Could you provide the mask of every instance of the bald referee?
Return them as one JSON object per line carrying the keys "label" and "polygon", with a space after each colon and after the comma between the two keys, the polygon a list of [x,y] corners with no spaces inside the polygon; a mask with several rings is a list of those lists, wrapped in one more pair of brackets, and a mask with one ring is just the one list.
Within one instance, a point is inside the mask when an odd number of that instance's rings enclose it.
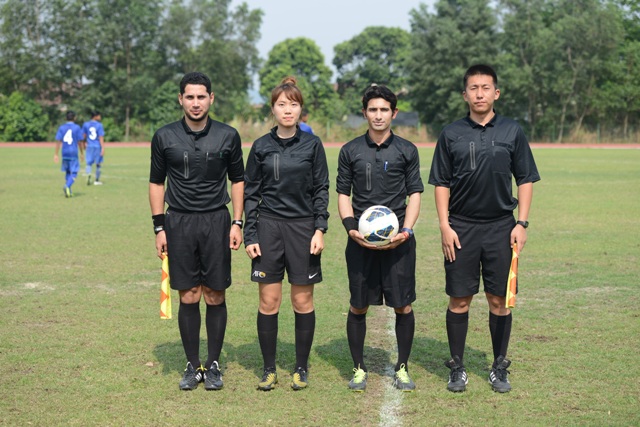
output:
{"label": "bald referee", "polygon": [[[180,300],[178,323],[187,362],[183,377],[179,384],[181,390],[193,390],[203,381],[206,390],[220,390],[223,385],[219,362],[227,323],[227,310],[225,302],[225,291],[231,284],[231,249],[237,250],[242,242],[242,224],[244,181],[244,169],[240,137],[236,129],[209,118],[209,110],[214,101],[210,80],[205,74],[194,72],[185,74],[180,84],[179,102],[184,111],[184,117],[179,121],[164,126],[154,134],[151,144],[151,159],[149,197],[156,238],[157,254],[168,253],[171,287],[179,292]],[[199,354],[199,341],[201,324],[200,303],[203,296],[206,304],[205,322],[208,342],[208,357],[203,367]],[[232,201],[233,221],[226,205]],[[227,178],[231,183],[231,196],[227,190]]]}

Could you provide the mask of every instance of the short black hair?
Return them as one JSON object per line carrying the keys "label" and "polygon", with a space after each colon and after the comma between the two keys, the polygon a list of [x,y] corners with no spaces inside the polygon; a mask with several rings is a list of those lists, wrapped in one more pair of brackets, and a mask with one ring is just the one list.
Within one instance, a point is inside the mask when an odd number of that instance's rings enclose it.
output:
{"label": "short black hair", "polygon": [[74,111],[70,110],[66,112],[66,120],[69,121],[73,121],[75,119],[76,115],[76,113]]}
{"label": "short black hair", "polygon": [[491,67],[485,64],[475,64],[468,68],[464,75],[463,80],[463,90],[466,90],[468,78],[475,75],[487,75],[492,77],[494,85],[497,89],[498,85],[498,79],[495,70]]}
{"label": "short black hair", "polygon": [[207,93],[211,94],[211,81],[208,76],[203,73],[199,72],[189,72],[184,75],[180,83],[180,94],[184,94],[186,86],[190,84],[193,85],[202,85],[206,87]]}
{"label": "short black hair", "polygon": [[101,115],[101,112],[97,110],[92,110],[91,109],[90,114],[92,118]]}
{"label": "short black hair", "polygon": [[366,110],[368,106],[368,102],[373,99],[377,98],[381,98],[389,102],[392,110],[396,110],[397,101],[397,97],[390,89],[383,85],[378,85],[374,84],[365,89],[362,100],[363,109]]}

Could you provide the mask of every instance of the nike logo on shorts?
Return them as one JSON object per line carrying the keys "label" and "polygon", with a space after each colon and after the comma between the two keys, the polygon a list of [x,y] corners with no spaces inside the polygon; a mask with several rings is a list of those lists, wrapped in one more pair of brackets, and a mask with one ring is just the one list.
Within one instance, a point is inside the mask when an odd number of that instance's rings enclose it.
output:
{"label": "nike logo on shorts", "polygon": [[318,273],[313,273],[315,274],[311,274],[307,277],[310,279],[314,279],[313,278],[318,275]]}

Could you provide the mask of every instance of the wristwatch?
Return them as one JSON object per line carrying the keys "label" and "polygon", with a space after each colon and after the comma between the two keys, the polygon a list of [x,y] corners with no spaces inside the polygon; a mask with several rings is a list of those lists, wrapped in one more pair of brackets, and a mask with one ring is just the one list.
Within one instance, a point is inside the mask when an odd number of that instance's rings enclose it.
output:
{"label": "wristwatch", "polygon": [[521,225],[522,227],[526,229],[527,227],[528,229],[529,223],[528,221],[520,221],[520,220],[516,222],[517,225]]}
{"label": "wristwatch", "polygon": [[159,226],[155,226],[154,229],[154,233],[157,235],[159,232],[164,231],[164,226],[160,225]]}
{"label": "wristwatch", "polygon": [[324,235],[327,231],[327,229],[325,228],[320,227],[316,227],[316,230],[321,231]]}
{"label": "wristwatch", "polygon": [[230,223],[233,225],[238,225],[241,230],[243,227],[243,221],[241,220],[234,220]]}

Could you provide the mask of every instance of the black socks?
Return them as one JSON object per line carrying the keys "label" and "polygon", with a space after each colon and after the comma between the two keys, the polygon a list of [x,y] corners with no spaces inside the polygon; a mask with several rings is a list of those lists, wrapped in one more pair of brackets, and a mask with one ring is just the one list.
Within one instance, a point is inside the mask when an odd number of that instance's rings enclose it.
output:
{"label": "black socks", "polygon": [[366,333],[366,314],[355,314],[350,311],[349,310],[347,320],[347,336],[350,350],[354,364],[354,368],[359,368],[367,371],[364,361],[364,344]]}
{"label": "black socks", "polygon": [[468,312],[460,314],[455,313],[447,309],[446,318],[446,327],[451,357],[458,356],[461,363],[464,355],[464,350],[468,328],[469,320],[469,314]]}
{"label": "black socks", "polygon": [[223,301],[223,303],[219,305],[206,305],[206,317],[205,321],[206,325],[208,344],[208,357],[205,367],[209,368],[214,361],[219,361],[224,339],[227,323],[227,312],[226,301]]}

